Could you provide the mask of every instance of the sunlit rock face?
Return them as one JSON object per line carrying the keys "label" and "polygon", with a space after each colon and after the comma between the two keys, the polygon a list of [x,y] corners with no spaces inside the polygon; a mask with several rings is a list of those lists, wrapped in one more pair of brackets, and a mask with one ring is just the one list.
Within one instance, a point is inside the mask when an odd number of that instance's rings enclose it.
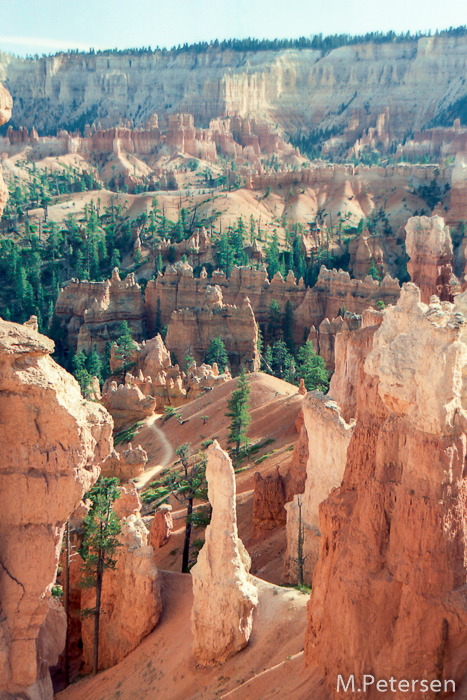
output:
{"label": "sunlit rock face", "polygon": [[[0,321],[0,609],[0,696],[47,700],[52,698],[52,688],[48,669],[62,649],[57,647],[64,641],[59,613],[48,604],[52,587],[55,581],[65,522],[97,478],[100,471],[97,465],[109,455],[111,449],[112,419],[101,405],[83,400],[77,381],[52,360],[53,342],[27,326]],[[52,629],[57,630],[56,640],[49,638]]]}
{"label": "sunlit rock face", "polygon": [[[457,296],[455,305],[433,297],[429,306],[420,302],[420,290],[412,284],[404,284],[398,304],[384,311],[382,324],[373,337],[372,346],[358,375],[355,425],[348,449],[343,482],[320,506],[321,545],[309,603],[305,651],[306,663],[319,665],[325,671],[331,696],[336,693],[336,675],[355,674],[356,679],[367,673],[379,678],[454,680],[458,686],[467,672],[466,529],[467,525],[465,463],[467,448],[467,322],[465,294]],[[425,697],[418,686],[410,695],[416,699]]]}
{"label": "sunlit rock face", "polygon": [[193,652],[198,665],[205,666],[221,663],[245,647],[250,637],[253,623],[253,612],[258,603],[257,590],[249,576],[250,558],[237,534],[235,473],[230,459],[215,440],[208,450],[208,462],[206,472],[209,500],[212,506],[212,519],[206,530],[205,543],[192,570],[193,586],[192,629],[194,640]]}

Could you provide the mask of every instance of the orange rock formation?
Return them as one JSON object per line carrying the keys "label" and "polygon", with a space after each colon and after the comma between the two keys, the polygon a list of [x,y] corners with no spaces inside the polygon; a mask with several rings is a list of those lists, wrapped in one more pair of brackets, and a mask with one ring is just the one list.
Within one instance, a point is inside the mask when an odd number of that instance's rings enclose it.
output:
{"label": "orange rock formation", "polygon": [[1,426],[0,435],[2,462],[0,473],[0,595],[2,614],[0,625],[0,695],[21,695],[26,698],[52,698],[52,689],[48,669],[49,662],[54,663],[55,653],[41,658],[38,653],[47,641],[40,642],[41,628],[46,624],[48,601],[56,576],[64,524],[100,473],[97,464],[110,454],[112,421],[103,407],[83,399],[77,382],[49,357],[54,348],[51,340],[24,326],[0,321]]}
{"label": "orange rock formation", "polygon": [[[420,291],[412,284],[405,284],[397,305],[385,310],[383,322],[374,335],[373,346],[358,377],[356,424],[348,449],[343,483],[320,506],[321,545],[309,603],[305,653],[307,663],[317,663],[326,673],[330,696],[336,697],[336,676],[354,674],[359,684],[364,673],[380,678],[454,680],[457,687],[467,670],[467,606],[465,602],[465,470],[467,422],[464,381],[467,352],[466,302],[461,294],[454,305],[433,300],[429,307],[420,302]],[[425,696],[417,683],[409,695],[416,700]],[[358,698],[357,685],[351,697]]]}
{"label": "orange rock formation", "polygon": [[452,279],[452,268],[453,248],[449,228],[445,226],[444,220],[440,216],[427,217],[411,217],[406,224],[406,248],[409,259],[407,267],[412,282],[420,288],[422,302],[429,303],[431,295],[436,295],[443,301],[453,301],[453,286],[458,285],[457,279]]}

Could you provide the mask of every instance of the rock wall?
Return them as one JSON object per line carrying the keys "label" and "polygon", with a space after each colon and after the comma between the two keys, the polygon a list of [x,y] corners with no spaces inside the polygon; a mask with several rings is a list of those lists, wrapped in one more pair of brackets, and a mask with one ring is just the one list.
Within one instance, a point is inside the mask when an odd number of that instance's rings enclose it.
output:
{"label": "rock wall", "polygon": [[[359,685],[365,673],[379,679],[426,679],[438,681],[454,680],[457,688],[467,672],[467,605],[464,597],[466,544],[465,467],[467,436],[465,374],[467,362],[467,304],[463,295],[456,297],[456,304],[434,302],[429,307],[420,303],[420,291],[412,284],[404,284],[397,306],[386,309],[358,381],[356,425],[347,452],[347,462],[342,484],[320,506],[321,545],[308,610],[305,656],[308,664],[317,664],[325,671],[330,695],[336,698],[336,676],[354,674]],[[416,700],[427,696],[416,683],[409,695]],[[357,687],[348,697],[358,698]],[[366,696],[376,697],[374,687]]]}
{"label": "rock wall", "polygon": [[373,337],[384,317],[384,313],[368,309],[362,315],[362,323],[361,328],[350,330],[344,327],[335,337],[335,370],[331,379],[328,396],[338,404],[343,418],[347,423],[356,416],[357,404],[357,392],[365,359],[373,346]]}
{"label": "rock wall", "polygon": [[303,578],[305,583],[313,583],[313,573],[318,557],[321,534],[319,524],[319,505],[328,496],[332,489],[340,486],[346,462],[347,452],[353,429],[353,423],[347,424],[341,416],[340,409],[336,403],[316,390],[307,394],[303,403],[304,424],[308,438],[308,459],[306,469],[305,493],[297,495],[285,506],[287,513],[287,548],[285,553],[283,579],[289,583],[296,583],[298,579],[298,571],[297,567],[300,511],[301,504],[301,519],[303,554]]}
{"label": "rock wall", "polygon": [[138,477],[143,473],[148,459],[147,453],[138,445],[135,450],[130,443],[125,450],[118,452],[113,450],[107,459],[101,464],[101,475],[104,477],[117,477],[122,483],[126,483],[131,479]]}
{"label": "rock wall", "polygon": [[252,630],[253,612],[258,602],[257,590],[250,579],[248,572],[251,564],[250,558],[237,534],[235,474],[230,459],[215,440],[208,450],[207,475],[209,500],[212,506],[212,517],[205,534],[205,543],[191,572],[193,581],[193,604],[191,617],[194,640],[193,653],[199,666],[208,666],[223,662],[246,646]]}
{"label": "rock wall", "polygon": [[81,282],[73,280],[65,287],[60,290],[55,307],[55,314],[63,330],[69,346],[79,351],[83,350],[88,354],[95,349],[103,355],[107,342],[116,340],[122,322],[126,319],[134,340],[141,341],[144,335],[144,304],[140,287],[135,281],[134,275],[130,274],[122,281],[116,268],[110,280],[103,282]]}
{"label": "rock wall", "polygon": [[1,447],[0,486],[0,598],[2,613],[0,624],[0,696],[20,696],[33,700],[52,700],[52,692],[47,659],[38,656],[44,642],[38,642],[47,617],[48,601],[55,580],[65,521],[100,474],[97,464],[109,454],[111,447],[112,420],[103,407],[83,399],[77,382],[49,357],[54,348],[51,340],[24,326],[0,321],[0,441]]}
{"label": "rock wall", "polygon": [[253,510],[252,523],[251,538],[256,539],[261,537],[270,530],[286,525],[286,512],[284,507],[286,500],[286,492],[285,481],[280,472],[278,467],[274,473],[263,476],[260,472],[256,472],[254,476]]}
{"label": "rock wall", "polygon": [[292,133],[302,124],[305,129],[337,127],[341,129],[357,122],[355,137],[362,135],[366,128],[377,126],[378,117],[391,105],[388,127],[400,139],[410,130],[419,130],[448,104],[464,95],[461,80],[467,65],[466,37],[436,36],[398,42],[357,44],[323,52],[310,49],[248,52],[214,49],[203,52],[128,54],[89,54],[81,55],[63,54],[31,60],[4,55],[0,63],[0,76],[14,97],[21,97],[16,108],[16,122],[24,126],[50,131],[73,122],[85,112],[105,126],[113,126],[121,120],[130,119],[143,123],[155,113],[163,115],[169,104],[172,112],[191,112],[196,123],[207,124],[210,119],[237,113],[254,117],[258,115]]}
{"label": "rock wall", "polygon": [[410,259],[407,263],[407,268],[412,282],[420,288],[422,302],[429,303],[431,295],[436,295],[443,301],[453,301],[453,285],[458,284],[457,280],[453,281],[453,249],[449,227],[445,226],[444,219],[438,216],[429,217],[423,216],[421,217],[411,217],[406,224],[406,250]]}
{"label": "rock wall", "polygon": [[294,312],[294,336],[295,342],[304,342],[299,340],[301,329],[305,329],[309,332],[312,326],[318,327],[324,319],[336,319],[344,306],[347,312],[355,314],[361,314],[370,306],[376,307],[377,301],[382,301],[386,306],[396,303],[400,293],[399,282],[388,275],[379,283],[367,275],[364,280],[351,279],[348,272],[327,269],[322,266],[315,286],[307,289],[303,302]]}
{"label": "rock wall", "polygon": [[[228,280],[223,272],[215,271],[210,279],[205,275],[194,279],[192,267],[186,263],[179,263],[167,267],[163,276],[159,275],[155,281],[149,280],[145,292],[148,335],[155,331],[157,313],[159,308],[161,326],[169,323],[173,311],[182,308],[202,307],[207,286],[217,285],[221,289],[224,303],[239,306],[247,295],[263,334],[267,337],[267,324],[269,320],[269,308],[272,301],[277,301],[284,312],[287,299],[291,302],[292,308],[296,309],[301,303],[305,295],[305,286],[302,279],[297,285],[294,275],[290,271],[285,281],[279,273],[269,283],[266,267],[256,270],[246,267],[234,267]],[[161,304],[158,308],[158,298]]]}
{"label": "rock wall", "polygon": [[181,309],[173,312],[167,329],[166,342],[167,347],[181,363],[187,355],[193,356],[197,362],[203,362],[212,340],[219,337],[223,342],[233,370],[245,366],[251,371],[258,370],[260,361],[257,347],[258,329],[249,299],[245,297],[239,307],[224,303],[220,286],[208,286],[205,291],[205,296],[201,308]]}
{"label": "rock wall", "polygon": [[[99,636],[99,670],[109,668],[117,664],[134,649],[155,627],[159,619],[162,609],[157,570],[153,560],[153,549],[147,542],[148,532],[138,512],[122,519],[122,531],[118,538],[121,545],[115,557],[117,561],[115,568],[106,570],[103,579]],[[83,620],[82,630],[84,669],[88,671],[92,669],[94,630],[94,618],[88,617]],[[92,608],[95,603],[95,591],[85,591],[82,595],[82,608]]]}

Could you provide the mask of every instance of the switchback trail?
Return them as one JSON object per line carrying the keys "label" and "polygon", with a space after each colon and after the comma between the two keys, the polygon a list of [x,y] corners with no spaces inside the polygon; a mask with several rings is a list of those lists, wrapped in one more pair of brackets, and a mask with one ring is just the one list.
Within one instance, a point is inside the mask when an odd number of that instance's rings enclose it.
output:
{"label": "switchback trail", "polygon": [[133,480],[138,490],[143,489],[150,481],[157,474],[170,463],[174,455],[174,449],[167,439],[163,431],[157,426],[158,415],[153,415],[144,424],[154,432],[162,444],[164,450],[163,455],[158,464],[148,469],[139,477]]}

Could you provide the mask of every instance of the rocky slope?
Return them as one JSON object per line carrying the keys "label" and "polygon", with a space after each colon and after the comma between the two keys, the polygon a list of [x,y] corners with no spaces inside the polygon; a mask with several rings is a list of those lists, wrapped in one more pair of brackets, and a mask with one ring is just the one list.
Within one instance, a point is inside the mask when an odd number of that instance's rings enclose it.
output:
{"label": "rocky slope", "polygon": [[[454,303],[434,301],[428,306],[420,303],[420,291],[412,284],[404,285],[397,306],[387,309],[358,378],[356,424],[348,449],[343,483],[320,506],[321,547],[309,604],[305,654],[309,664],[318,663],[326,672],[330,695],[336,695],[336,674],[355,674],[356,688],[348,696],[356,699],[364,694],[356,692],[365,672],[378,678],[436,680],[435,691],[444,688],[444,681],[453,679],[457,688],[466,674],[467,622],[465,559],[465,457],[467,408],[464,376],[467,359],[466,304],[463,294]],[[411,698],[428,697],[419,686],[411,684]],[[369,689],[366,697],[376,697],[374,688]]]}
{"label": "rocky slope", "polygon": [[112,420],[103,407],[83,399],[77,382],[50,358],[53,342],[27,327],[0,321],[0,440],[2,457],[0,469],[0,597],[2,612],[0,624],[0,696],[20,695],[31,700],[52,698],[52,688],[48,671],[49,663],[55,663],[60,649],[61,633],[55,639],[47,639],[48,602],[56,576],[64,525],[67,519],[99,475],[98,463],[108,456],[111,448]]}
{"label": "rocky slope", "polygon": [[229,114],[262,116],[290,131],[295,131],[301,127],[326,129],[351,125],[358,132],[376,126],[378,117],[390,105],[389,128],[400,136],[413,129],[419,129],[466,92],[462,80],[467,64],[467,38],[427,37],[400,43],[362,44],[339,48],[324,54],[310,49],[251,52],[211,50],[199,53],[124,55],[58,55],[35,60],[25,60],[1,54],[0,76],[18,103],[15,118],[18,124],[49,130],[74,122],[83,115],[113,126],[120,120],[130,118],[139,124],[155,113],[178,111],[192,113],[197,123],[207,123],[210,119]]}

